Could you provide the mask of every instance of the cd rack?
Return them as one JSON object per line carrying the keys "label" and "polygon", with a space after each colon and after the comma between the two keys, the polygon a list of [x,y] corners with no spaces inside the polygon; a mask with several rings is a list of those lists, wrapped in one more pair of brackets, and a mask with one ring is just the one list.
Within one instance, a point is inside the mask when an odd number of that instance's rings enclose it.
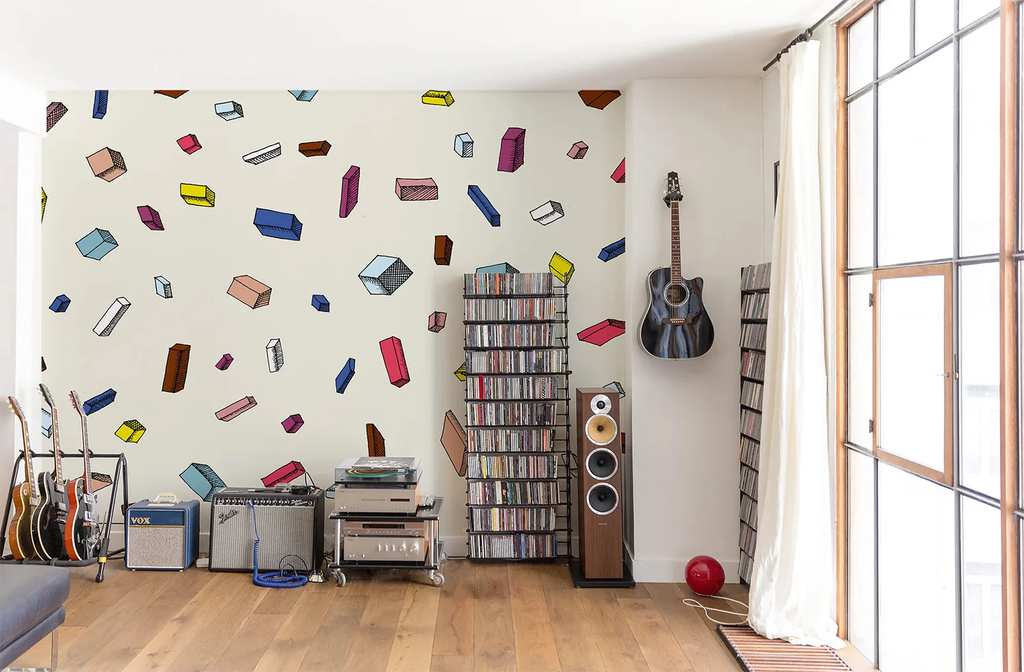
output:
{"label": "cd rack", "polygon": [[530,560],[571,557],[572,511],[571,480],[575,473],[575,458],[570,445],[571,424],[569,374],[568,292],[552,273],[519,273],[515,274],[466,274],[464,289],[468,459],[467,482],[467,529],[470,559]]}

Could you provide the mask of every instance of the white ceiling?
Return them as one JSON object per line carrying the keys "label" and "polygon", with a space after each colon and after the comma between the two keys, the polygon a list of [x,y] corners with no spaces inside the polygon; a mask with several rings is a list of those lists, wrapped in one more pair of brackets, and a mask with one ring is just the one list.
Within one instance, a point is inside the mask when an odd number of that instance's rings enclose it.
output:
{"label": "white ceiling", "polygon": [[795,35],[829,8],[831,0],[438,0],[98,0],[10,0],[0,10],[0,68],[10,76],[52,90],[89,89],[237,89],[314,88],[348,90],[476,89],[481,90],[571,90],[579,88],[618,88],[635,79],[673,77],[760,76],[761,66]]}

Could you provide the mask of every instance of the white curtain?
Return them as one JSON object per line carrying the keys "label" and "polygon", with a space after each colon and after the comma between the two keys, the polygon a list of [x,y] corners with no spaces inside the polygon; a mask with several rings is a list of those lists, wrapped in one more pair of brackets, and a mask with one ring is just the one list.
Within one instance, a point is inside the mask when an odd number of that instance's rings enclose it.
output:
{"label": "white curtain", "polygon": [[803,644],[842,647],[833,615],[835,584],[833,566],[826,361],[824,330],[821,197],[818,155],[819,81],[819,43],[812,41],[795,45],[780,61],[782,86],[781,107],[782,128],[779,190],[774,228],[758,500],[758,535],[749,593],[751,626],[762,636]]}

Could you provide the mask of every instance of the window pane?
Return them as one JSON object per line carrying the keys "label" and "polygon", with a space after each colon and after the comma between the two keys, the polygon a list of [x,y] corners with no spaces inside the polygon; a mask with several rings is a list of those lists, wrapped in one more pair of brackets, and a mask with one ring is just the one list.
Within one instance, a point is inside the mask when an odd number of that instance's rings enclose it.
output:
{"label": "window pane", "polygon": [[873,447],[872,438],[869,432],[869,421],[873,415],[873,324],[872,309],[869,305],[869,295],[873,290],[873,279],[871,275],[856,275],[848,277],[848,441],[868,449]]}
{"label": "window pane", "polygon": [[879,265],[948,258],[952,256],[954,138],[953,95],[953,50],[949,45],[879,86],[879,186]]}
{"label": "window pane", "polygon": [[885,0],[878,5],[879,18],[878,73],[883,75],[910,58],[910,0]]}
{"label": "window pane", "polygon": [[871,82],[874,78],[874,12],[873,9],[851,26],[848,30],[848,88],[850,93],[854,92]]}
{"label": "window pane", "polygon": [[963,266],[960,271],[960,357],[959,366],[961,461],[961,484],[998,498],[1000,493],[999,417],[1000,413],[999,390],[999,277],[998,262],[977,265]]}
{"label": "window pane", "polygon": [[960,0],[959,11],[960,27],[965,27],[998,8],[998,0]]}
{"label": "window pane", "polygon": [[874,547],[875,543],[874,498],[874,459],[848,449],[848,554],[848,633],[850,643],[869,659],[873,658],[875,650],[875,586]]}
{"label": "window pane", "polygon": [[873,266],[874,208],[873,168],[874,126],[874,93],[871,91],[848,104],[848,186],[849,209],[848,264],[850,268]]}
{"label": "window pane", "polygon": [[992,21],[962,38],[960,55],[961,69],[961,144],[961,256],[998,252],[1000,130],[999,115],[1000,93],[1000,34],[998,21]]}
{"label": "window pane", "polygon": [[954,526],[953,491],[879,462],[879,664],[884,672],[953,672],[956,668],[956,647]]}
{"label": "window pane", "polygon": [[964,672],[999,672],[1002,668],[1001,630],[1002,626],[1000,513],[999,509],[961,496],[962,522],[963,599],[962,616],[964,659]]}
{"label": "window pane", "polygon": [[915,31],[915,52],[920,54],[943,39],[950,36],[954,31],[954,0],[928,0],[915,3],[916,10]]}
{"label": "window pane", "polygon": [[922,276],[880,280],[877,300],[879,324],[879,416],[876,427],[879,448],[927,467],[944,472],[945,436],[945,279],[941,276]]}

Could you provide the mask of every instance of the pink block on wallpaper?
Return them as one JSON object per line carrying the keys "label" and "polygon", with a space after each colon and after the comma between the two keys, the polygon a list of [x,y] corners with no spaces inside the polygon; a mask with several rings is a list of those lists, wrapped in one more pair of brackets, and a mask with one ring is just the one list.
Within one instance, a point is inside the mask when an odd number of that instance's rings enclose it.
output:
{"label": "pink block on wallpaper", "polygon": [[396,182],[395,191],[401,201],[413,201],[438,200],[438,188],[436,182],[431,178],[396,178]]}
{"label": "pink block on wallpaper", "polygon": [[622,335],[625,331],[625,325],[624,321],[612,319],[606,319],[588,328],[578,332],[577,336],[580,341],[586,342],[597,346],[601,346],[616,337]]}
{"label": "pink block on wallpaper", "polygon": [[384,362],[388,375],[390,383],[397,387],[401,387],[410,382],[410,378],[401,340],[394,336],[383,340],[379,343]]}
{"label": "pink block on wallpaper", "polygon": [[431,314],[428,319],[428,330],[434,333],[437,333],[444,329],[446,318],[446,313],[438,311]]}
{"label": "pink block on wallpaper", "polygon": [[227,370],[230,366],[233,361],[233,357],[229,354],[224,354],[222,357],[215,365],[216,368],[222,371]]}
{"label": "pink block on wallpaper", "polygon": [[339,216],[344,219],[352,212],[358,201],[358,197],[360,174],[360,167],[352,165],[342,179],[341,196]]}
{"label": "pink block on wallpaper", "polygon": [[585,156],[589,148],[585,142],[581,141],[574,143],[567,154],[571,159],[583,159]]}
{"label": "pink block on wallpaper", "polygon": [[291,461],[262,478],[261,480],[265,487],[273,487],[280,483],[287,483],[306,473],[306,471],[301,463],[297,461]]}
{"label": "pink block on wallpaper", "polygon": [[615,170],[610,177],[617,183],[625,183],[626,179],[626,174],[625,157]]}
{"label": "pink block on wallpaper", "polygon": [[282,423],[281,423],[286,433],[292,434],[298,431],[304,425],[304,420],[300,414],[294,414],[286,418]]}
{"label": "pink block on wallpaper", "polygon": [[195,134],[190,134],[178,139],[177,142],[181,149],[188,154],[192,154],[202,148]]}
{"label": "pink block on wallpaper", "polygon": [[147,206],[137,206],[137,210],[142,221],[150,230],[164,230],[159,212],[154,209],[150,206],[146,205]]}
{"label": "pink block on wallpaper", "polygon": [[514,172],[523,165],[525,157],[525,142],[526,130],[522,128],[510,127],[502,137],[497,170],[504,172]]}
{"label": "pink block on wallpaper", "polygon": [[227,422],[233,419],[239,415],[249,410],[257,405],[255,398],[251,396],[247,396],[216,412],[217,419]]}

